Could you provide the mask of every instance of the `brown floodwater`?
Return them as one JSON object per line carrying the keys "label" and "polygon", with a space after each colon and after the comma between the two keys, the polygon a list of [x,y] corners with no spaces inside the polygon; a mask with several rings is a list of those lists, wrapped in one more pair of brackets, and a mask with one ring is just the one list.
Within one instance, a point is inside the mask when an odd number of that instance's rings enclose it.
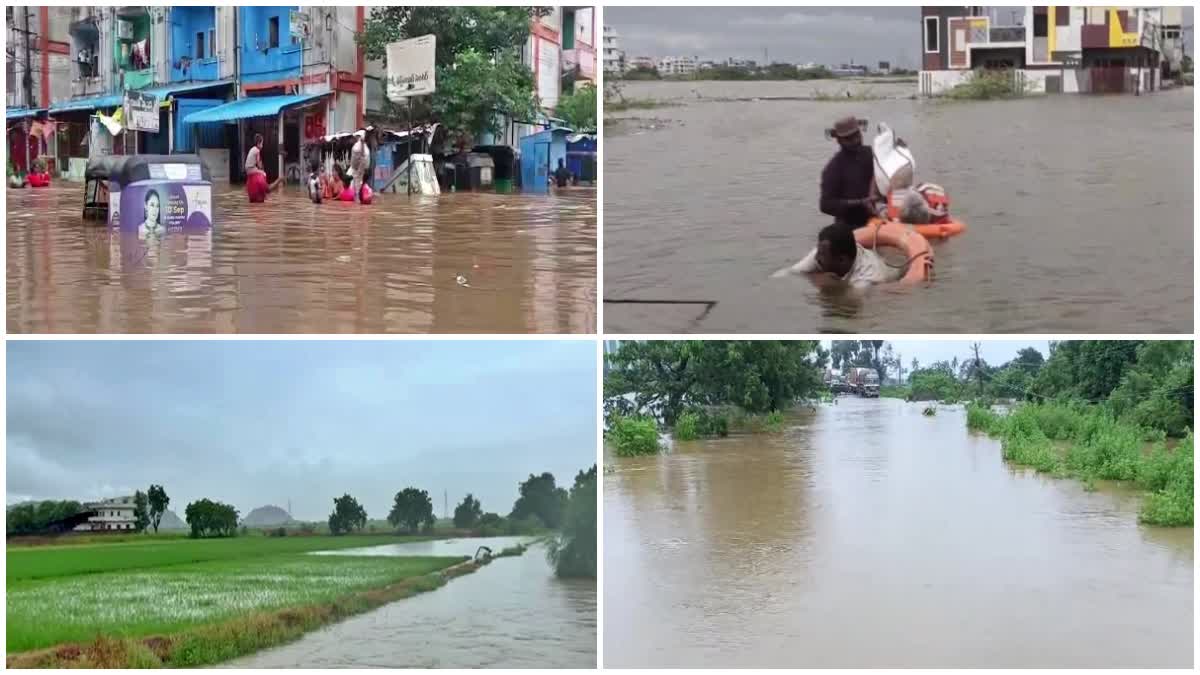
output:
{"label": "brown floodwater", "polygon": [[571,191],[552,196],[450,193],[435,197],[379,196],[371,207],[341,202],[311,204],[296,187],[272,195],[266,204],[249,204],[241,188],[215,188],[213,230],[205,235],[171,233],[149,242],[110,233],[105,227],[81,221],[82,185],[63,181],[48,189],[7,190],[7,323],[9,333],[259,333],[506,332],[586,333],[595,331],[597,207],[595,190]]}
{"label": "brown floodwater", "polygon": [[[221,665],[240,668],[596,668],[597,591],[595,581],[557,579],[545,557],[545,547],[537,544],[520,556],[501,558],[473,573],[452,580],[439,589],[402,600],[311,633],[294,642]],[[405,544],[337,551],[331,555],[381,555],[388,556],[473,555],[481,544],[497,552],[518,542],[520,538],[491,538]]]}
{"label": "brown floodwater", "polygon": [[962,407],[940,406],[935,417],[922,416],[923,405],[890,399],[844,399],[790,416],[784,433],[676,443],[668,454],[636,458],[607,458],[604,491],[604,666],[613,667],[1191,667],[1193,662],[1193,528],[1151,528],[1137,524],[1138,494],[1105,486],[1089,494],[1078,481],[1053,479],[1005,464],[997,441],[967,431]]}
{"label": "brown floodwater", "polygon": [[[658,82],[624,84],[626,98],[671,101],[678,105],[608,114],[604,137],[605,209],[604,299],[716,301],[715,307],[605,304],[606,332],[984,332],[1193,332],[1193,90],[1189,88],[1140,96],[1050,96],[1008,101],[948,102],[909,100],[916,83]],[[803,277],[771,278],[772,273],[801,259],[815,244],[819,229],[833,220],[818,210],[820,171],[836,150],[822,132],[835,118],[849,114],[889,123],[914,151],[920,180],[941,184],[949,191],[952,213],[969,225],[966,234],[934,245],[936,281],[917,288],[876,287],[863,294],[819,289]],[[839,100],[847,92],[892,98],[867,101]],[[831,96],[831,101],[795,100],[817,94]]]}

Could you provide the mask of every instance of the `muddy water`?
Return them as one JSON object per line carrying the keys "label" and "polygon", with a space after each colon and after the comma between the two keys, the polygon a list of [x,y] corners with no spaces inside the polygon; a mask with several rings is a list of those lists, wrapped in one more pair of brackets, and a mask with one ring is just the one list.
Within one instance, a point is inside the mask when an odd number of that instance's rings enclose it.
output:
{"label": "muddy water", "polygon": [[[311,633],[296,642],[224,664],[241,668],[368,668],[372,667],[461,668],[492,667],[521,668],[594,668],[596,664],[596,629],[597,601],[596,584],[592,581],[556,579],[546,559],[544,547],[538,544],[519,556],[498,559],[476,572],[453,580],[439,589],[403,600]],[[494,538],[406,544],[339,551],[336,555],[473,555],[480,544],[490,546],[495,553],[518,542],[520,538]]]}
{"label": "muddy water", "polygon": [[339,202],[312,205],[295,188],[271,196],[267,204],[250,205],[240,189],[222,188],[214,200],[216,227],[207,235],[168,234],[156,241],[111,235],[105,228],[81,221],[82,185],[63,182],[47,190],[7,190],[7,322],[9,332],[143,333],[524,332],[587,333],[595,330],[596,191],[590,190],[543,196],[454,193],[429,198],[383,195],[371,207]]}
{"label": "muddy water", "polygon": [[[1136,327],[1147,332],[1192,333],[1193,281],[1193,92],[1190,88],[1139,97],[1052,96],[1012,101],[951,103],[909,100],[916,84],[698,82],[694,83],[627,83],[626,98],[672,100],[681,105],[615,113],[627,121],[605,127],[605,298],[711,300],[719,303],[704,317],[702,307],[605,305],[606,330],[630,332],[1120,332]],[[946,186],[954,213],[969,225],[967,234],[934,246],[937,280],[929,287],[906,291],[878,287],[863,295],[818,290],[805,278],[771,279],[771,273],[796,261],[815,245],[817,231],[832,220],[818,210],[820,172],[835,150],[822,131],[835,119],[848,113],[891,124],[915,151],[919,178]],[[894,98],[860,102],[836,100],[846,92]],[[774,100],[818,95],[834,96],[835,101]]]}
{"label": "muddy water", "polygon": [[604,489],[605,667],[762,667],[1191,667],[1193,656],[1193,529],[1138,526],[1138,496],[1128,491],[1085,492],[1077,481],[1047,479],[1004,464],[998,442],[966,432],[963,410],[945,407],[933,418],[922,417],[920,404],[841,398],[839,403],[791,418],[785,433],[676,444],[672,453],[655,457],[609,459]]}

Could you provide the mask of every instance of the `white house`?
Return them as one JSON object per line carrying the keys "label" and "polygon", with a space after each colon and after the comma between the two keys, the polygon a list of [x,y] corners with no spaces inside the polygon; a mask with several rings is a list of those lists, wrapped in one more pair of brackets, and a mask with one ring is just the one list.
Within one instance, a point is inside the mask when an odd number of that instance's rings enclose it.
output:
{"label": "white house", "polygon": [[85,503],[84,508],[90,511],[95,511],[96,515],[89,517],[88,522],[75,527],[76,531],[107,531],[134,530],[136,521],[134,514],[135,510],[134,497],[130,495]]}

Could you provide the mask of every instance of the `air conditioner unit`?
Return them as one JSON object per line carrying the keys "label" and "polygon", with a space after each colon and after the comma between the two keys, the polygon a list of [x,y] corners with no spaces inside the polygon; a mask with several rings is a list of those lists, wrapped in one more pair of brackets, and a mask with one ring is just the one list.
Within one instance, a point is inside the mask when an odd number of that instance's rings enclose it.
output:
{"label": "air conditioner unit", "polygon": [[119,19],[117,22],[117,30],[116,30],[118,39],[122,39],[129,40],[133,38],[133,24],[127,20]]}

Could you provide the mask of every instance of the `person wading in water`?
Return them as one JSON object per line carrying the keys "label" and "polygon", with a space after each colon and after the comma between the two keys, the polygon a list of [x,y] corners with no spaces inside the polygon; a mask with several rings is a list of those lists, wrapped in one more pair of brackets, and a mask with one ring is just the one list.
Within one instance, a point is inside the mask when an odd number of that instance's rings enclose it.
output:
{"label": "person wading in water", "polygon": [[246,188],[250,203],[260,203],[265,202],[268,193],[277,189],[282,184],[283,176],[279,177],[274,183],[268,184],[267,175],[263,167],[261,152],[264,142],[262,134],[254,134],[254,144],[248,152],[244,166],[246,177]]}
{"label": "person wading in water", "polygon": [[836,140],[840,147],[839,151],[826,165],[821,175],[820,208],[821,212],[834,217],[834,222],[856,228],[864,226],[870,218],[877,215],[885,200],[879,195],[874,183],[874,159],[872,149],[863,143],[863,128],[866,122],[851,116],[837,120],[832,128],[826,130],[826,136]]}

